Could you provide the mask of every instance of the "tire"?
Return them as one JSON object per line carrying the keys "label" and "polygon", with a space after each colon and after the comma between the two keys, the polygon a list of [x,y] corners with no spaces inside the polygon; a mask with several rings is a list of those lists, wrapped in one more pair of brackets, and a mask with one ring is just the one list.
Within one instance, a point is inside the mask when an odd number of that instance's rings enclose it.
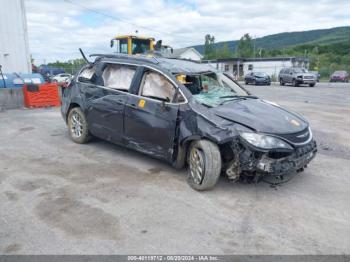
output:
{"label": "tire", "polygon": [[309,84],[309,87],[314,87],[316,85],[314,84]]}
{"label": "tire", "polygon": [[280,85],[283,86],[286,84],[284,83],[282,78],[280,78]]}
{"label": "tire", "polygon": [[192,188],[196,190],[201,191],[208,190],[212,188],[216,185],[221,173],[221,155],[218,146],[212,142],[207,140],[199,140],[191,143],[188,153],[188,174],[187,181]]}
{"label": "tire", "polygon": [[84,114],[80,108],[79,107],[75,107],[69,111],[67,122],[68,124],[68,129],[70,137],[75,143],[83,144],[88,142],[91,138],[91,136],[89,132],[87,122]]}
{"label": "tire", "polygon": [[245,85],[248,85],[248,81],[246,79],[245,81]]}
{"label": "tire", "polygon": [[296,80],[294,78],[292,81],[292,86],[297,87],[298,87],[298,84]]}

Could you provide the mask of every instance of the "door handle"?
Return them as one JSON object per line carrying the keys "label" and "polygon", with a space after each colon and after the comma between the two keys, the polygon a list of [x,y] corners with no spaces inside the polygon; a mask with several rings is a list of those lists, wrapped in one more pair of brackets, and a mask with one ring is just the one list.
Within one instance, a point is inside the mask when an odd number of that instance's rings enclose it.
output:
{"label": "door handle", "polygon": [[137,108],[136,104],[128,104],[128,106],[134,109],[138,109]]}
{"label": "door handle", "polygon": [[107,102],[114,103],[123,104],[124,101],[120,99],[115,100],[107,98],[103,98],[103,100]]}

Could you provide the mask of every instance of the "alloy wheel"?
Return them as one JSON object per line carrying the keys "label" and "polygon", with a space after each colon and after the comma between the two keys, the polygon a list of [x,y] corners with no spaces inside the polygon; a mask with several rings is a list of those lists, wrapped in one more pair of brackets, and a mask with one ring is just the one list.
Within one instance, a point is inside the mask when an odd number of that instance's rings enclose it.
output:
{"label": "alloy wheel", "polygon": [[192,148],[192,149],[190,153],[190,162],[189,160],[190,173],[193,180],[196,184],[201,184],[203,180],[204,176],[204,172],[205,164],[203,152],[200,149],[196,148]]}
{"label": "alloy wheel", "polygon": [[72,116],[71,117],[71,131],[72,135],[78,138],[79,136],[80,138],[83,132],[83,125],[81,116],[76,112],[73,112]]}

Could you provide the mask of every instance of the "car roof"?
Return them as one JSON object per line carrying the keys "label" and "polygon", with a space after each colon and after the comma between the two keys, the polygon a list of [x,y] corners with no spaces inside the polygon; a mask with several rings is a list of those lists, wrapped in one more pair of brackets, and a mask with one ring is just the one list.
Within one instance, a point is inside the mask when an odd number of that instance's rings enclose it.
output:
{"label": "car roof", "polygon": [[217,71],[214,67],[210,65],[183,59],[177,59],[151,56],[137,55],[110,54],[95,54],[90,56],[96,56],[96,61],[111,62],[126,63],[149,66],[158,67],[169,71],[173,74],[178,74],[182,73],[187,74],[191,74],[207,72],[215,72]]}

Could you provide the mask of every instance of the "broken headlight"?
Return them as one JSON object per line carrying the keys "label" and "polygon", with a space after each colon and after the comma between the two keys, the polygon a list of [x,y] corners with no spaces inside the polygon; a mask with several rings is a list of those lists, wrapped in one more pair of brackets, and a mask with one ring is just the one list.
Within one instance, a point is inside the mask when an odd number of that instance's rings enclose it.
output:
{"label": "broken headlight", "polygon": [[262,134],[255,133],[249,132],[240,132],[240,136],[246,141],[256,147],[264,149],[293,149],[289,144],[284,141],[280,139],[275,137]]}

